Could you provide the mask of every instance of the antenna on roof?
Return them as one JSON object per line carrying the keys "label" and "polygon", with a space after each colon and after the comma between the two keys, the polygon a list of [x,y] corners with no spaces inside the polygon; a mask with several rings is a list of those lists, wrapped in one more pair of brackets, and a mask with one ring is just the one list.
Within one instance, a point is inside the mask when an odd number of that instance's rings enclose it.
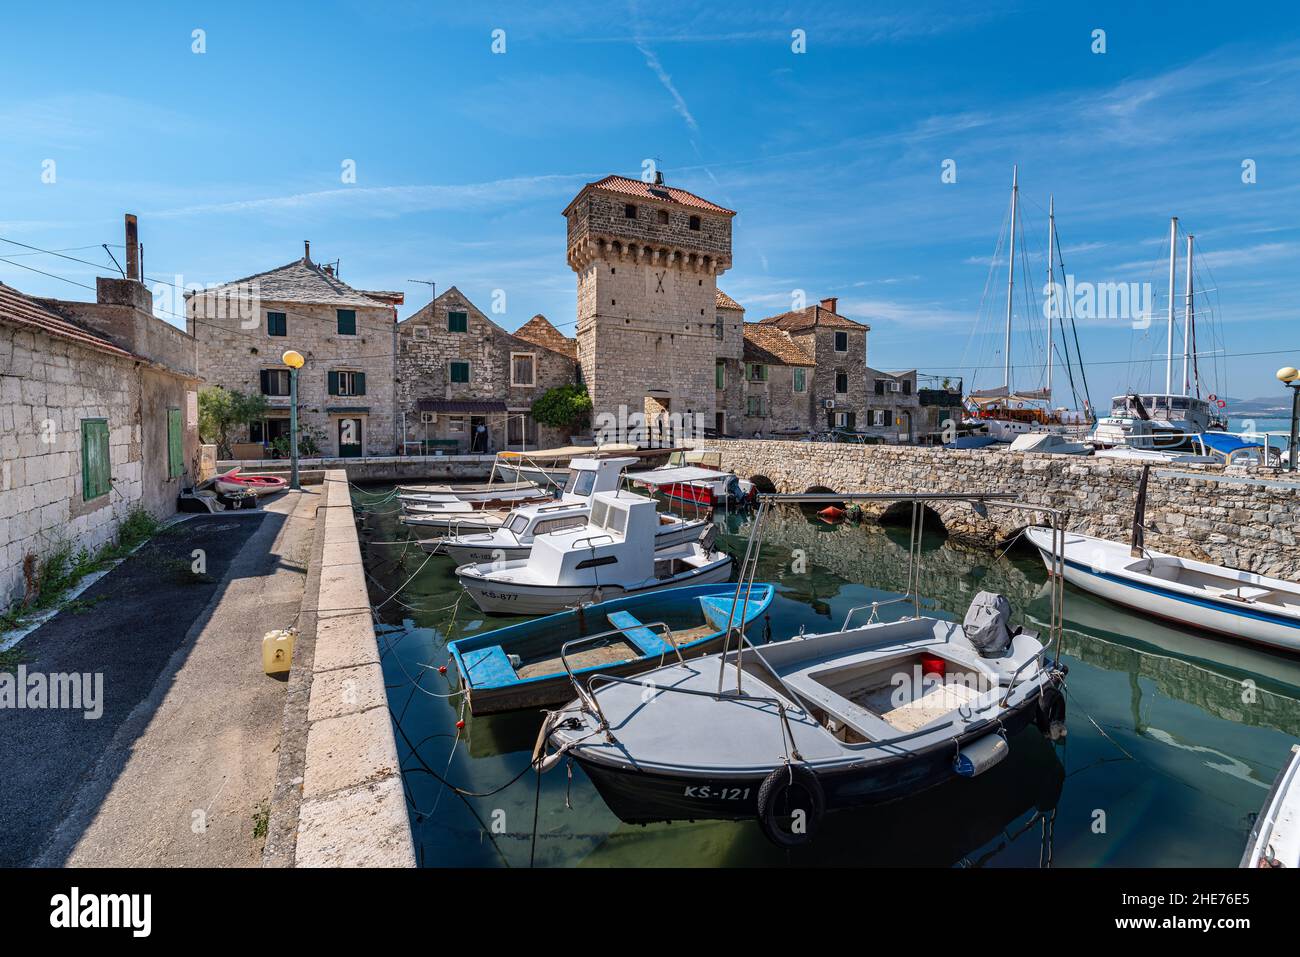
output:
{"label": "antenna on roof", "polygon": [[406,280],[410,283],[422,284],[430,286],[430,293],[431,297],[430,302],[432,303],[435,297],[436,288],[436,284],[434,281],[424,280]]}

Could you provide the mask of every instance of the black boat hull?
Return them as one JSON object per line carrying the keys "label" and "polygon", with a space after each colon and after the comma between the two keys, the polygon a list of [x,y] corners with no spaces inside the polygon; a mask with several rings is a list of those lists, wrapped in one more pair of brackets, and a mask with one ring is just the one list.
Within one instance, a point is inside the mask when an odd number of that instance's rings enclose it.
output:
{"label": "black boat hull", "polygon": [[[631,824],[677,821],[754,819],[758,814],[758,792],[770,768],[748,775],[725,776],[629,769],[588,760],[578,751],[571,754],[587,774],[611,811],[623,822]],[[827,811],[881,804],[908,797],[953,779],[953,763],[957,750],[1001,729],[1010,737],[1036,721],[1039,705],[1038,693],[1003,713],[1000,722],[986,722],[955,741],[949,741],[923,751],[876,760],[863,765],[828,768],[804,765],[814,771],[824,794]],[[1059,679],[1053,678],[1048,685],[1059,686]]]}

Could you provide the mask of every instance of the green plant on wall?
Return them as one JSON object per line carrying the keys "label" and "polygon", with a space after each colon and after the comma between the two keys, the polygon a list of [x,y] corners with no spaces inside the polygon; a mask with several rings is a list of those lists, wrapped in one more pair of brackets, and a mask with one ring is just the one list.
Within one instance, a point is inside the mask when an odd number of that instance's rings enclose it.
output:
{"label": "green plant on wall", "polygon": [[[324,437],[324,431],[312,425],[299,429],[299,455],[303,457],[313,457],[321,454]],[[281,436],[271,441],[271,446],[278,457],[287,458],[290,453],[290,440],[288,436]]]}
{"label": "green plant on wall", "polygon": [[566,384],[549,390],[536,400],[531,407],[532,418],[539,424],[562,430],[575,431],[584,427],[589,423],[593,407],[592,402],[585,385]]}
{"label": "green plant on wall", "polygon": [[200,436],[203,442],[218,445],[218,455],[225,458],[233,457],[230,447],[229,433],[233,429],[264,417],[269,407],[266,397],[258,393],[245,394],[236,390],[226,390],[219,386],[203,388],[198,394]]}

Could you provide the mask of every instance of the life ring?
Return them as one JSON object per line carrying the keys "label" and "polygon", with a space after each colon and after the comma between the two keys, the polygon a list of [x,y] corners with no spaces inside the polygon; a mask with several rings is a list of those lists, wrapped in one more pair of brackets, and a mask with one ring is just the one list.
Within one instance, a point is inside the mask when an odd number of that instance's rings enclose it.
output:
{"label": "life ring", "polygon": [[1066,737],[1066,708],[1064,696],[1058,688],[1050,686],[1040,694],[1034,718],[1035,724],[1040,732],[1051,740],[1058,740]]}
{"label": "life ring", "polygon": [[[757,817],[760,828],[766,837],[777,846],[789,848],[805,845],[810,842],[825,811],[825,795],[816,774],[806,767],[799,765],[787,765],[774,769],[761,783],[757,798]],[[803,812],[798,827],[792,830],[782,825],[791,817],[793,812]]]}

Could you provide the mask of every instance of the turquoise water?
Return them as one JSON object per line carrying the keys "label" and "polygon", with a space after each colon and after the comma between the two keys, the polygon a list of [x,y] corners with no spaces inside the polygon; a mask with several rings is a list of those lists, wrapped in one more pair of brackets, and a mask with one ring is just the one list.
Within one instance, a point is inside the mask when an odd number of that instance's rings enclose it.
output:
{"label": "turquoise water", "polygon": [[[380,606],[380,644],[420,861],[429,866],[697,865],[866,864],[958,866],[1235,866],[1251,821],[1300,730],[1300,659],[1169,628],[1067,588],[1063,657],[1068,666],[1069,737],[1055,746],[1031,730],[1013,738],[1009,759],[977,779],[955,781],[907,801],[828,816],[812,847],[786,852],[770,846],[752,822],[630,826],[619,823],[578,768],[556,768],[539,779],[527,768],[541,718],[538,712],[465,719],[463,731],[453,674],[438,675],[448,640],[519,620],[484,617],[459,590],[450,560],[399,542],[408,537],[382,487],[355,494],[373,603]],[[771,613],[773,638],[838,627],[849,608],[903,592],[906,576],[907,532],[873,524],[832,526],[792,509],[771,516],[759,576],[778,585]],[[1049,607],[1044,568],[1035,556],[970,551],[934,536],[927,539],[921,589],[933,613],[960,618],[977,590],[1000,591],[1012,601],[1017,620],[1045,632]],[[719,517],[720,545],[738,555],[745,547],[748,518]],[[516,779],[490,797],[464,797],[438,781],[483,794]]]}

